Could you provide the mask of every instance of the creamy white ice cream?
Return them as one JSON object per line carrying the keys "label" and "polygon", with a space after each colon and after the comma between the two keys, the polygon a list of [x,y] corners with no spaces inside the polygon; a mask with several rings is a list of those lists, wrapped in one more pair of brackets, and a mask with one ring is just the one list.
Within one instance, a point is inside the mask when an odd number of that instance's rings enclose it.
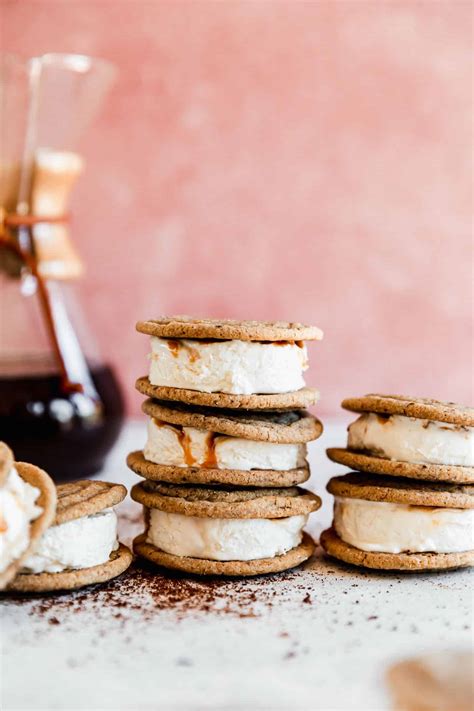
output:
{"label": "creamy white ice cream", "polygon": [[151,383],[155,385],[197,390],[204,392],[219,392],[233,394],[265,394],[290,392],[304,387],[303,371],[308,367],[307,353],[305,345],[291,342],[275,343],[249,342],[236,340],[228,341],[203,341],[187,339],[174,340],[151,337],[151,357],[149,377]]}
{"label": "creamy white ice cream", "polygon": [[148,436],[144,451],[145,458],[149,461],[160,464],[179,467],[196,466],[211,468],[244,470],[259,469],[269,469],[282,471],[305,466],[307,449],[306,444],[286,444],[248,440],[242,438],[223,435],[191,427],[171,425],[150,417],[148,424]]}
{"label": "creamy white ice cream", "polygon": [[466,551],[474,549],[474,510],[418,506],[385,502],[377,502],[352,498],[336,497],[334,509],[334,528],[341,539],[357,548],[365,551],[394,553],[411,552],[425,552],[450,553]]}
{"label": "creamy white ice cream", "polygon": [[80,569],[99,565],[108,561],[111,553],[118,548],[117,533],[117,517],[114,509],[106,509],[95,514],[72,520],[49,528],[42,536],[34,552],[24,563],[23,572],[35,574],[45,572],[54,573],[63,571],[67,569]]}
{"label": "creamy white ice cream", "polygon": [[0,490],[0,572],[4,571],[13,561],[18,559],[28,548],[30,541],[30,523],[41,514],[42,509],[34,503],[40,494],[40,490],[23,480],[13,466]]}
{"label": "creamy white ice cream", "polygon": [[146,540],[165,552],[178,556],[183,556],[220,561],[238,560],[243,561],[259,559],[281,555],[298,545],[302,538],[302,530],[308,517],[301,515],[277,519],[210,519],[165,512],[155,509],[150,509],[150,524]]}
{"label": "creamy white ice cream", "polygon": [[364,414],[348,427],[348,448],[369,451],[386,458],[405,462],[453,465],[474,466],[474,428],[397,415],[383,416],[372,413]]}

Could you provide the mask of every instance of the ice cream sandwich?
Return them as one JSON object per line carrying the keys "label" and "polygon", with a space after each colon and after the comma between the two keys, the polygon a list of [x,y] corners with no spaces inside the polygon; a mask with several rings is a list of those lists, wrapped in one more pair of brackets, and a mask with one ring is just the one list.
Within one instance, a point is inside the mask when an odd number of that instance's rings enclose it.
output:
{"label": "ice cream sandwich", "polygon": [[306,459],[308,442],[319,437],[322,432],[322,426],[318,419],[306,411],[254,412],[199,407],[148,399],[143,404],[142,409],[148,417],[147,440],[143,451],[132,452],[126,461],[132,470],[145,478],[172,483],[273,487],[294,486],[307,480],[309,476],[309,467]]}
{"label": "ice cream sandwich", "polygon": [[113,507],[124,499],[127,492],[125,486],[99,481],[82,480],[57,486],[58,503],[54,522],[43,534],[23,562],[20,572],[10,584],[8,589],[23,592],[44,592],[76,589],[88,585],[104,582],[118,576],[128,568],[132,560],[132,555],[129,549],[119,542],[117,536],[117,517]]}
{"label": "ice cream sandwich", "polygon": [[474,485],[458,485],[441,482],[427,482],[353,472],[344,476],[334,477],[328,482],[327,490],[335,496],[333,526],[322,533],[320,543],[328,554],[347,563],[376,569],[410,571],[446,570],[474,565]]}
{"label": "ice cream sandwich", "polygon": [[132,487],[131,497],[144,506],[146,528],[145,533],[136,538],[133,546],[136,553],[160,566],[196,574],[240,576],[277,572],[299,565],[310,557],[314,550],[314,544],[310,536],[302,531],[309,513],[319,508],[321,501],[315,494],[297,487],[279,489],[223,487],[216,488],[165,484],[146,480]]}
{"label": "ice cream sandwich", "polygon": [[13,579],[25,560],[27,559],[38,540],[54,519],[56,506],[56,490],[53,482],[45,472],[34,465],[14,461],[13,454],[5,443],[0,442],[0,589],[3,590]]}
{"label": "ice cream sandwich", "polygon": [[236,409],[289,409],[304,408],[315,403],[318,396],[317,391],[306,386],[303,375],[308,366],[305,341],[321,339],[323,334],[318,328],[295,323],[193,319],[186,317],[174,317],[137,322],[137,331],[151,336],[151,347],[149,375],[138,380],[136,386],[141,393],[155,399],[177,401],[193,405]]}
{"label": "ice cream sandwich", "polygon": [[343,408],[360,414],[359,418],[349,426],[347,448],[328,448],[327,453],[331,460],[357,470],[391,476],[459,483],[474,483],[474,409],[453,403],[394,395],[367,395],[362,397],[345,399],[342,403]]}

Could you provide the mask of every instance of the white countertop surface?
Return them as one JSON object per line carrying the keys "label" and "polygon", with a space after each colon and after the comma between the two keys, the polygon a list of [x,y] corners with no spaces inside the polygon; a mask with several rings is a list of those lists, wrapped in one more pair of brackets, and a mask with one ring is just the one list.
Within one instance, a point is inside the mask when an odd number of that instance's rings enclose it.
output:
{"label": "white countertop surface", "polygon": [[[138,569],[109,584],[62,595],[1,600],[1,709],[161,710],[228,709],[290,709],[296,710],[335,709],[380,710],[392,708],[384,686],[384,673],[390,662],[425,651],[465,648],[472,644],[472,571],[417,575],[375,574],[326,560],[319,554],[305,568],[266,578],[233,581],[207,580],[169,575],[149,568]],[[325,459],[324,448],[345,442],[345,423],[327,423],[323,437],[310,446],[313,475],[310,487],[323,496],[324,507],[313,515],[310,530],[315,536],[331,519],[331,497],[323,491],[329,477],[344,470]],[[129,422],[100,477],[130,485],[138,480],[123,464],[127,452],[144,444],[144,423]],[[129,500],[121,505],[120,535],[126,543],[142,528],[139,507]]]}

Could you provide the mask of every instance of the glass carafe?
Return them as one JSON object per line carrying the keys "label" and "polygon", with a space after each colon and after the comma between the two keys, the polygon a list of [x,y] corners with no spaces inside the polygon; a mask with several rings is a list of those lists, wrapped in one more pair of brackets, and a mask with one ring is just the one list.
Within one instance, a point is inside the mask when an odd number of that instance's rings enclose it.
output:
{"label": "glass carafe", "polygon": [[11,56],[5,57],[2,63],[0,90],[1,131],[0,172],[0,436],[13,450],[16,458],[42,467],[58,481],[90,476],[99,471],[106,455],[118,436],[123,418],[123,400],[113,370],[100,356],[74,293],[74,283],[83,273],[82,264],[69,233],[68,204],[71,191],[85,164],[77,149],[77,141],[94,117],[114,79],[115,71],[110,63],[83,56],[49,54],[23,61]]}

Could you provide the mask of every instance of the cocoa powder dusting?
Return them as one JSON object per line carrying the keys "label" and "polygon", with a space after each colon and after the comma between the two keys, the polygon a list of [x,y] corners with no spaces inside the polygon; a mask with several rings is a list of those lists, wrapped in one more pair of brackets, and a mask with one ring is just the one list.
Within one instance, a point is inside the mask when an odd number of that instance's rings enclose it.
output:
{"label": "cocoa powder dusting", "polygon": [[162,611],[169,612],[178,621],[190,616],[199,614],[228,615],[240,618],[257,618],[265,611],[290,599],[290,588],[300,590],[302,595],[301,601],[307,603],[310,599],[307,585],[299,581],[297,572],[291,571],[277,575],[247,579],[200,578],[169,571],[161,571],[146,563],[136,562],[122,576],[103,585],[90,586],[76,592],[57,594],[15,596],[9,597],[10,604],[29,606],[28,615],[45,617],[50,625],[64,624],[72,615],[109,614],[123,626],[132,615],[135,620],[149,621]]}

